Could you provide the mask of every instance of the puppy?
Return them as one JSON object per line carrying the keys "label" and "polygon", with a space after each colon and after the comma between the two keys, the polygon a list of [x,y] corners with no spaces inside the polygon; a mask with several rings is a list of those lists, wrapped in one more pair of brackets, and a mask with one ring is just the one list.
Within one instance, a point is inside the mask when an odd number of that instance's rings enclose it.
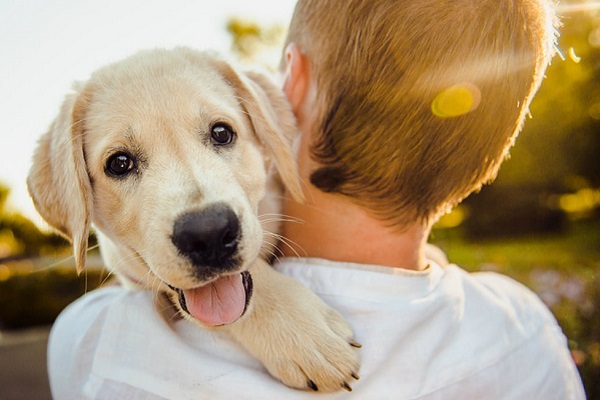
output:
{"label": "puppy", "polygon": [[125,284],[133,288],[158,290],[167,294],[185,317],[205,327],[226,330],[262,362],[271,374],[290,387],[326,391],[346,388],[358,369],[358,356],[351,329],[342,317],[301,284],[276,272],[264,261],[275,226],[262,225],[258,217],[276,213],[277,198],[283,194],[278,179],[293,197],[302,198],[291,148],[295,128],[293,115],[281,93],[263,75],[239,73],[225,62],[209,54],[182,48],[145,51],[101,69],[67,96],[56,120],[38,144],[28,179],[29,191],[39,212],[50,225],[72,241],[78,271],[84,269],[89,231],[94,224],[104,261]]}

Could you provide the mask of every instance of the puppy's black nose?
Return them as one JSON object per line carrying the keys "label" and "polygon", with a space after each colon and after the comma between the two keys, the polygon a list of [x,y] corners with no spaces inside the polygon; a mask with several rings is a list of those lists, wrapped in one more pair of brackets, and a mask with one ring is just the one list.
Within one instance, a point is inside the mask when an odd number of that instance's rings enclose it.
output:
{"label": "puppy's black nose", "polygon": [[237,217],[231,208],[223,204],[216,204],[201,211],[183,214],[175,222],[171,240],[181,254],[190,259],[196,267],[224,270],[234,267],[237,261],[235,255],[240,235],[240,225]]}

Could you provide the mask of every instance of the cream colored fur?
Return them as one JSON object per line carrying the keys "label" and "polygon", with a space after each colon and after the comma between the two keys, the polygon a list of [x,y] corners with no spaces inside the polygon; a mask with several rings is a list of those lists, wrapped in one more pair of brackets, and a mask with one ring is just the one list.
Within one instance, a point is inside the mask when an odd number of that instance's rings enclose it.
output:
{"label": "cream colored fur", "polygon": [[[89,229],[94,223],[106,265],[128,285],[173,294],[167,284],[185,289],[205,284],[193,275],[191,262],[179,254],[169,239],[175,218],[183,212],[219,202],[229,204],[239,218],[243,233],[238,246],[243,268],[251,272],[255,288],[250,307],[242,318],[229,325],[217,328],[227,331],[262,362],[273,375],[289,386],[307,389],[313,382],[321,391],[334,391],[346,386],[358,370],[358,359],[351,329],[342,317],[301,284],[274,271],[258,253],[266,254],[268,234],[263,239],[263,229],[277,229],[272,225],[268,227],[269,213],[279,213],[278,209],[264,209],[278,204],[275,178],[279,176],[291,194],[300,200],[302,195],[290,148],[295,130],[293,116],[280,92],[262,75],[238,73],[226,63],[208,54],[180,48],[172,51],[160,50],[147,51],[102,69],[68,95],[56,120],[40,141],[28,179],[29,190],[40,213],[50,224],[72,241],[78,270],[84,269]],[[106,175],[106,158],[120,148],[138,154],[140,172],[126,179],[115,179]],[[205,139],[210,126],[216,121],[224,121],[233,126],[238,136],[231,150],[219,154]]]}

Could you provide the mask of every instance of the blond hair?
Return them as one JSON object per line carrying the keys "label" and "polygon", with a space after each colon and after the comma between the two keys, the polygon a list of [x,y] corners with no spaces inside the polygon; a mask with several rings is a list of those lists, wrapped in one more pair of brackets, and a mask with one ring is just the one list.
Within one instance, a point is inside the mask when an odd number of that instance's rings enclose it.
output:
{"label": "blond hair", "polygon": [[418,221],[433,221],[482,185],[494,179],[500,164],[521,128],[533,96],[540,84],[555,47],[557,22],[552,4],[544,0],[461,0],[451,1],[429,0],[299,0],[289,30],[287,43],[296,43],[308,58],[318,94],[317,137],[311,153],[320,166],[311,174],[311,182],[322,191],[348,196],[391,226],[401,226]]}

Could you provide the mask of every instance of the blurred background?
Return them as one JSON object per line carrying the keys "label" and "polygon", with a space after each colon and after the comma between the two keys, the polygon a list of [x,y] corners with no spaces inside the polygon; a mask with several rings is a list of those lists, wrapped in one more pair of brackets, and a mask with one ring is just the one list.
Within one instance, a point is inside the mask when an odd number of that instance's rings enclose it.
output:
{"label": "blurred background", "polygon": [[[0,7],[0,76],[0,243],[0,387],[6,399],[48,399],[44,348],[49,326],[63,308],[79,296],[106,283],[108,277],[92,241],[87,270],[77,277],[67,242],[51,233],[34,211],[24,184],[36,139],[47,129],[72,81],[85,79],[94,69],[144,48],[182,45],[218,51],[246,66],[275,67],[295,0],[218,1],[218,6],[205,1],[175,0],[76,1],[2,0]],[[437,225],[430,240],[446,251],[450,260],[470,271],[494,271],[510,275],[535,291],[552,310],[569,339],[571,351],[583,378],[589,400],[600,397],[600,2],[562,1],[560,8],[564,23],[559,44],[561,54],[555,58],[540,91],[531,107],[531,116],[494,184],[469,198]]]}

